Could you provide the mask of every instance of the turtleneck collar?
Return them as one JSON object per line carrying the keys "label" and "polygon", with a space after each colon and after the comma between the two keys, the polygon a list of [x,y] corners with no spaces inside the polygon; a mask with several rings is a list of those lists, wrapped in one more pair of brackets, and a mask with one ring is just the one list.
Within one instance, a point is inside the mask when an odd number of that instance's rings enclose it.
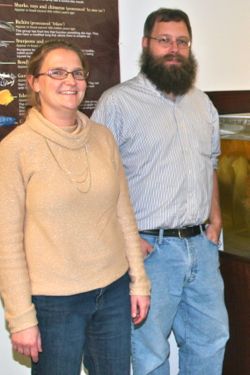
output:
{"label": "turtleneck collar", "polygon": [[90,123],[88,117],[82,113],[78,111],[77,114],[77,126],[72,132],[68,132],[57,126],[52,123],[45,118],[43,116],[37,109],[31,108],[29,111],[28,116],[26,120],[26,124],[34,131],[39,134],[43,136],[50,141],[57,144],[69,149],[77,149],[81,148],[86,145],[89,139],[90,135]]}
{"label": "turtleneck collar", "polygon": [[87,146],[90,136],[90,132],[91,126],[88,117],[80,112],[77,112],[77,124],[75,129],[72,129],[72,132],[68,132],[60,128],[44,118],[42,114],[37,109],[33,108],[29,112],[25,124],[31,128],[35,132],[43,136],[49,152],[56,163],[61,170],[73,185],[82,193],[87,193],[91,187],[91,174]]}

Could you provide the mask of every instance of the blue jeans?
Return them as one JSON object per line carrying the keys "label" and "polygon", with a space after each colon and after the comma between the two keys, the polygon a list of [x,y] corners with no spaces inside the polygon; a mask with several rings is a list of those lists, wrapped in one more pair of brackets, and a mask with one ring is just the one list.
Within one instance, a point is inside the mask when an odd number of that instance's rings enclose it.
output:
{"label": "blue jeans", "polygon": [[151,305],[147,320],[139,327],[132,329],[132,341],[133,375],[169,375],[169,345],[168,340],[171,330],[173,330],[179,349],[179,375],[221,375],[225,345],[228,339],[228,319],[224,301],[224,287],[219,268],[218,249],[217,245],[208,240],[204,233],[193,237],[183,239],[172,237],[158,237],[150,235],[141,236],[153,245],[153,251],[145,260],[145,267],[152,284],[152,290]]}
{"label": "blue jeans", "polygon": [[91,365],[88,370],[90,375],[128,375],[130,371],[130,350],[131,328],[129,286],[129,277],[127,273],[123,277],[106,287],[75,295],[67,296],[33,296],[33,301],[35,305],[41,334],[43,351],[39,356],[38,364],[32,362],[32,375],[79,375],[84,353],[86,347],[91,356]]}

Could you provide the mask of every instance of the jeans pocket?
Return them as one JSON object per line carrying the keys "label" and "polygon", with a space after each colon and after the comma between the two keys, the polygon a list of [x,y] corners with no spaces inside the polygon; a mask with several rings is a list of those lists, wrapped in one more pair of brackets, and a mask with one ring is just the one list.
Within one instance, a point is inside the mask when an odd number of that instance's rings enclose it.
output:
{"label": "jeans pocket", "polygon": [[215,242],[209,239],[206,234],[207,233],[203,232],[203,236],[207,241],[207,242],[217,249],[218,249],[220,243],[218,242],[220,241],[216,242]]}
{"label": "jeans pocket", "polygon": [[150,252],[144,257],[144,261],[145,261],[152,257],[155,251],[155,246],[154,246],[151,251],[152,252]]}
{"label": "jeans pocket", "polygon": [[217,248],[218,248],[219,244],[219,242],[215,242],[207,238],[207,241],[211,244]]}
{"label": "jeans pocket", "polygon": [[157,237],[151,235],[147,235],[143,234],[142,236],[141,234],[141,238],[149,243],[152,247],[151,251],[147,253],[146,257],[145,255],[144,257],[144,261],[145,261],[151,257],[154,253],[156,249],[157,239]]}

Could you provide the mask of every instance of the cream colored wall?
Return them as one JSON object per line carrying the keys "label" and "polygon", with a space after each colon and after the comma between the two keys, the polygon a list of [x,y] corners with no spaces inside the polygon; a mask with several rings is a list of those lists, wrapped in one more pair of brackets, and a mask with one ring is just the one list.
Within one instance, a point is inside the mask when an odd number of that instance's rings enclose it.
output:
{"label": "cream colored wall", "polygon": [[[123,81],[138,73],[138,61],[141,49],[141,39],[144,20],[150,12],[160,7],[179,7],[189,14],[193,30],[193,50],[199,62],[199,71],[197,84],[201,89],[210,91],[227,90],[249,90],[250,82],[250,71],[249,67],[250,57],[249,33],[250,15],[250,2],[246,0],[211,0],[206,2],[195,0],[119,0],[120,26],[120,41],[121,75]],[[2,306],[0,306],[0,375],[28,375],[30,371],[20,358],[13,359],[8,334],[5,326]],[[171,338],[171,346],[172,354],[170,359],[171,365],[171,374],[176,375],[178,367],[177,360],[177,349],[172,335]]]}

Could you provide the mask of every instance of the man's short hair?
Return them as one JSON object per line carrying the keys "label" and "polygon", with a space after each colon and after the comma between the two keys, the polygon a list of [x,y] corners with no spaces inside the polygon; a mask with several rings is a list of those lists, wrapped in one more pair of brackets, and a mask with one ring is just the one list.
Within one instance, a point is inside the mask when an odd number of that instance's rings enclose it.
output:
{"label": "man's short hair", "polygon": [[188,15],[183,11],[178,9],[163,8],[159,8],[159,9],[149,14],[145,22],[144,27],[144,37],[149,37],[156,22],[168,22],[172,21],[177,22],[183,21],[186,25],[190,36],[191,41],[192,39],[192,31],[191,26]]}

